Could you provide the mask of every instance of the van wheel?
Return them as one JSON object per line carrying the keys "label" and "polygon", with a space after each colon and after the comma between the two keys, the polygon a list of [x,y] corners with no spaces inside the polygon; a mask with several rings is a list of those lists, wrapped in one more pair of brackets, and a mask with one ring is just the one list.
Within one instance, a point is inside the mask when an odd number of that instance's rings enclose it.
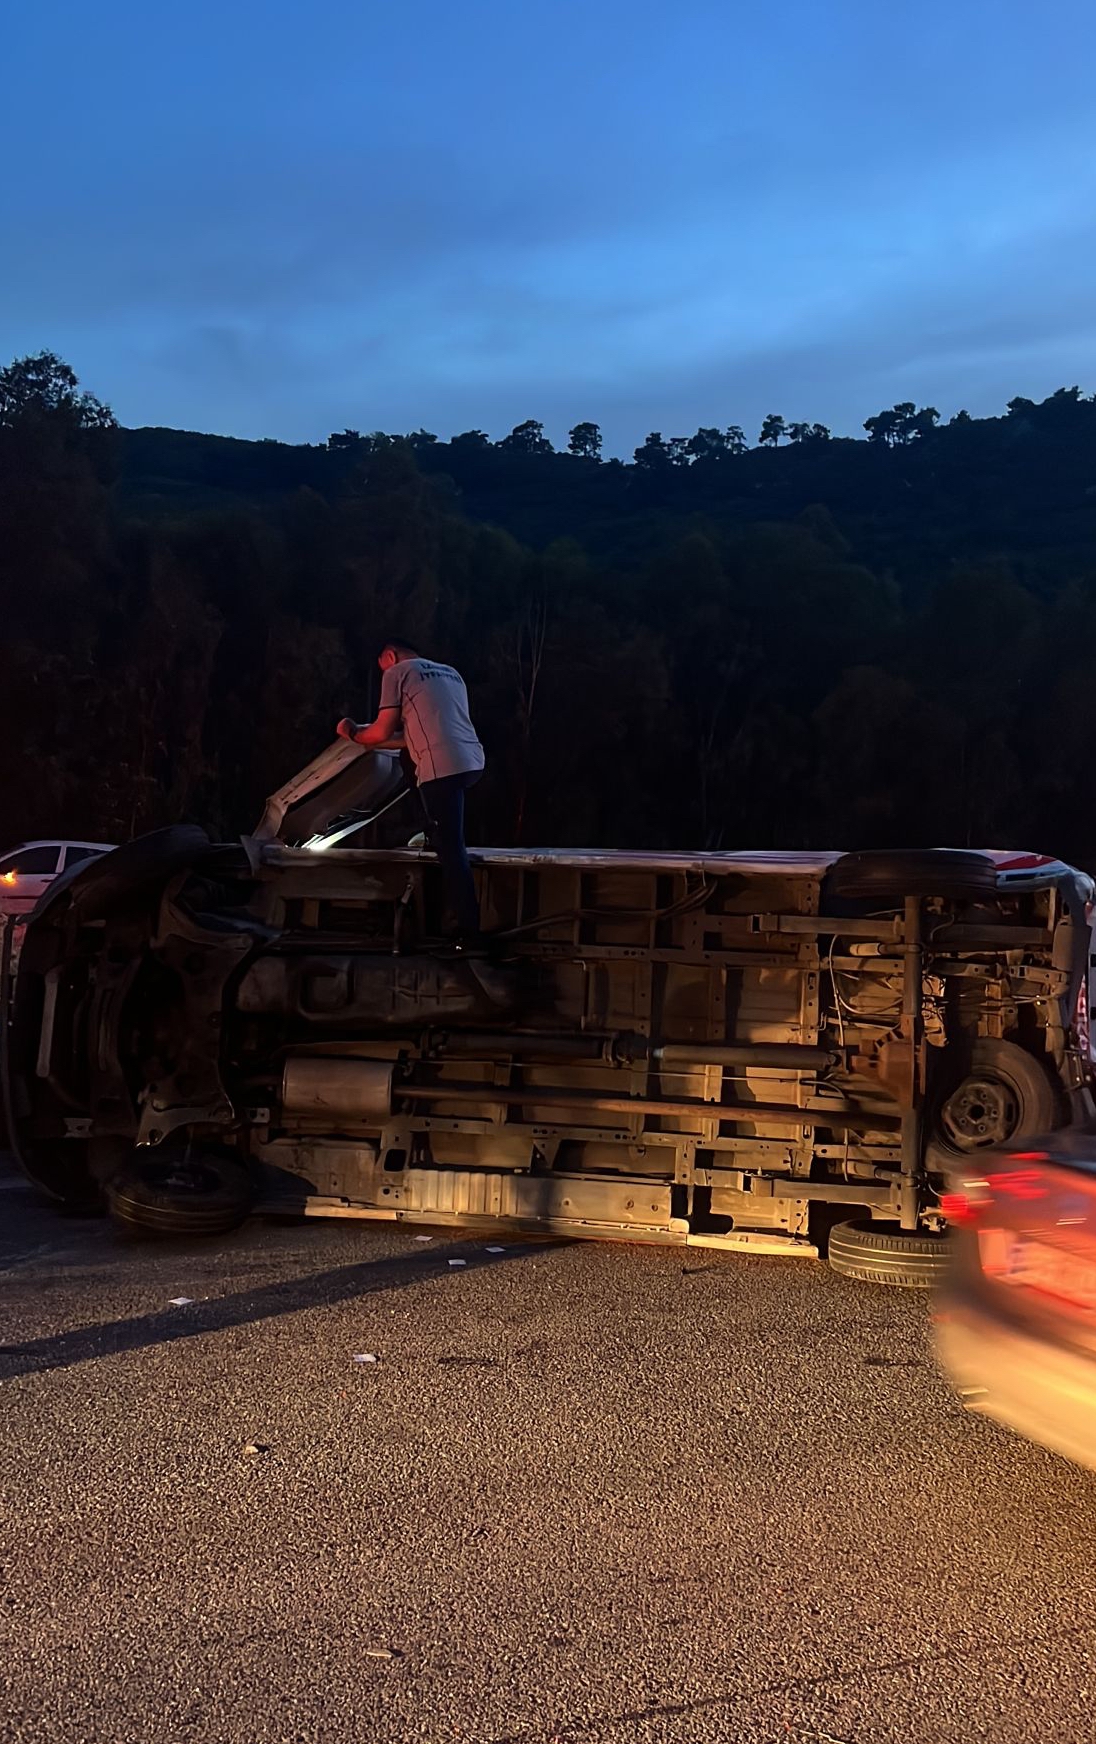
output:
{"label": "van wheel", "polygon": [[1059,1110],[1055,1088],[1038,1061],[1015,1043],[981,1036],[973,1041],[958,1070],[940,1079],[926,1107],[927,1163],[931,1171],[945,1174],[972,1153],[985,1148],[999,1148],[1045,1134],[1058,1124]]}
{"label": "van wheel", "polygon": [[863,899],[894,902],[909,897],[937,897],[961,900],[996,893],[996,869],[991,861],[977,853],[960,850],[870,850],[845,854],[832,865],[827,876],[829,893],[836,899]]}
{"label": "van wheel", "polygon": [[837,1225],[830,1233],[828,1251],[829,1264],[841,1275],[855,1280],[912,1288],[931,1288],[940,1283],[948,1265],[948,1242],[943,1236],[903,1231],[896,1225],[862,1219]]}
{"label": "van wheel", "polygon": [[230,1232],[245,1220],[255,1200],[255,1188],[248,1170],[236,1157],[211,1150],[190,1156],[174,1151],[169,1154],[157,1152],[131,1160],[105,1187],[106,1206],[117,1223],[130,1232],[156,1236],[215,1235]]}
{"label": "van wheel", "polygon": [[[174,825],[149,833],[83,865],[71,883],[73,907],[83,919],[99,918],[109,913],[119,901],[132,901],[143,888],[157,881],[165,882],[172,872],[188,867],[210,849],[210,840],[205,830],[193,825]],[[70,881],[64,875],[57,881],[57,896],[70,887]],[[52,900],[48,890],[41,906],[45,910]]]}

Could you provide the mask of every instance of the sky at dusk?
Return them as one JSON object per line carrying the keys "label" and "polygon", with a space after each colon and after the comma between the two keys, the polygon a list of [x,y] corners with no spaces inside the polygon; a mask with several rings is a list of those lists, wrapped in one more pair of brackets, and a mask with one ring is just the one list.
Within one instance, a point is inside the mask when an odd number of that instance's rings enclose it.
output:
{"label": "sky at dusk", "polygon": [[687,435],[699,425],[741,423],[752,440],[768,410],[858,434],[864,417],[899,399],[995,414],[1014,393],[1040,398],[1063,383],[1096,390],[1096,6],[1064,0],[1042,12],[1027,0],[785,0],[777,7],[723,0],[424,0],[401,5],[360,0],[192,0],[169,8],[152,0],[0,0],[4,101],[0,116],[0,359],[48,348],[60,352],[123,421],[313,442],[340,428],[505,432],[520,419],[538,417],[559,446],[576,420],[600,421],[608,450],[628,455],[648,430]]}

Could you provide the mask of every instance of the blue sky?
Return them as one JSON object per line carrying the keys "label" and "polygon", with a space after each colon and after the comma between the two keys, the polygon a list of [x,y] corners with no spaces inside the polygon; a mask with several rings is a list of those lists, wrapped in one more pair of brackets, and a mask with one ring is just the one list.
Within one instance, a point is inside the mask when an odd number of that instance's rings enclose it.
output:
{"label": "blue sky", "polygon": [[152,0],[6,0],[0,7],[5,99],[0,115],[0,357],[57,349],[125,421],[313,441],[340,427],[505,433],[518,420],[538,416],[558,443],[579,418],[601,422],[609,449],[628,454],[650,429],[685,435],[701,424],[741,423],[752,438],[770,409],[856,434],[864,417],[899,398],[993,414],[1016,392],[1039,397],[1066,383],[1096,390],[1096,6],[1060,0],[1041,17],[1029,0],[781,0],[780,6],[704,0],[384,0],[192,0],[169,8]]}

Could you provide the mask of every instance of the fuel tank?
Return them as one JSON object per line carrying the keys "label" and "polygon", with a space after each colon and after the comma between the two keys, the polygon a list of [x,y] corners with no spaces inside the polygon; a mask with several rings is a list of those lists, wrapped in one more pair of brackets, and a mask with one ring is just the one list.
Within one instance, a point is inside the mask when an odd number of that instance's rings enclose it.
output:
{"label": "fuel tank", "polygon": [[467,958],[448,959],[431,956],[396,956],[386,953],[344,952],[300,955],[271,953],[256,958],[240,981],[234,1001],[240,1014],[291,1016],[316,1027],[414,1029],[434,1024],[480,1023],[514,1015],[519,1003],[518,970]]}

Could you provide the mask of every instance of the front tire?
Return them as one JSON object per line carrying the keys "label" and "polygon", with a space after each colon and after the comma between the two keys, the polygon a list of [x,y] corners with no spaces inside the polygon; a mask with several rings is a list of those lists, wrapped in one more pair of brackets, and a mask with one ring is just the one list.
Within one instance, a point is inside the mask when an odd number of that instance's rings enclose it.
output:
{"label": "front tire", "polygon": [[192,1156],[154,1151],[136,1156],[105,1185],[107,1209],[117,1223],[129,1232],[147,1236],[212,1236],[227,1233],[238,1227],[250,1213],[255,1199],[254,1184],[246,1167],[233,1156],[211,1151]]}
{"label": "front tire", "polygon": [[841,1275],[858,1281],[921,1289],[933,1288],[942,1281],[948,1266],[948,1243],[943,1236],[903,1231],[898,1226],[862,1219],[837,1225],[830,1233],[828,1249],[829,1264]]}

